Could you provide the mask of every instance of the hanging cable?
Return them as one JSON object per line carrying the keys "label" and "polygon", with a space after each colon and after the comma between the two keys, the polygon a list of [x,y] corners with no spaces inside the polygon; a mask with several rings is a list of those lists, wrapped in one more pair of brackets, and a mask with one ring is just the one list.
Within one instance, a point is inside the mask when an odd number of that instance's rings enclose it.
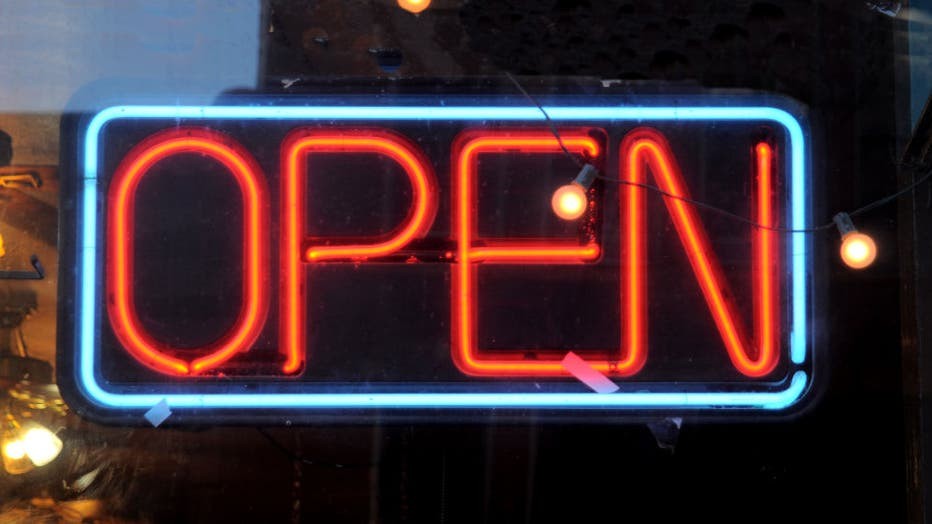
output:
{"label": "hanging cable", "polygon": [[518,81],[509,71],[505,73],[523,95],[533,104],[538,108],[544,117],[552,133],[558,142],[562,150],[579,168],[583,168],[585,163],[571,153],[564,143],[555,124],[552,120],[547,112],[543,107]]}
{"label": "hanging cable", "polygon": [[[685,202],[697,207],[746,224],[755,228],[782,233],[814,233],[828,231],[836,227],[836,223],[834,219],[825,223],[805,228],[784,228],[765,225],[743,216],[711,204],[679,195],[672,194],[654,185],[622,180],[604,175],[593,166],[570,152],[564,145],[562,139],[556,126],[545,109],[520,83],[510,72],[505,72],[506,75],[521,93],[535,106],[539,109],[547,122],[551,132],[557,140],[566,156],[582,169],[588,168],[597,170],[594,178],[616,184],[637,187],[657,193],[665,197]],[[913,191],[918,187],[932,178],[932,169],[906,186],[891,194],[864,205],[845,214],[850,217],[855,217],[896,200],[900,197]]]}

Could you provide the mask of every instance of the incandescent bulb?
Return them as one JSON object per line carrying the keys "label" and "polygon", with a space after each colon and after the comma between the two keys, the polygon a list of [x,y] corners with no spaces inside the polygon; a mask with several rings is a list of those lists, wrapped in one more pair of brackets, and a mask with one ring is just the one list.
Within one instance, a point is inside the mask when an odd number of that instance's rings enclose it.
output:
{"label": "incandescent bulb", "polygon": [[60,438],[48,429],[37,424],[30,424],[29,427],[25,427],[21,441],[25,453],[34,464],[40,467],[48,464],[54,460],[62,450],[63,444]]}
{"label": "incandescent bulb", "polygon": [[428,8],[432,0],[397,0],[398,5],[403,9],[412,13],[416,14],[421,12]]}
{"label": "incandescent bulb", "polygon": [[20,440],[10,433],[4,437],[0,454],[2,454],[2,459],[4,470],[11,475],[16,475],[25,473],[31,470],[35,467],[26,454],[24,443]]}
{"label": "incandescent bulb", "polygon": [[574,182],[560,187],[553,194],[551,202],[554,213],[560,218],[566,220],[575,220],[581,217],[585,213],[588,203],[586,191],[580,184]]}
{"label": "incandescent bulb", "polygon": [[862,269],[871,265],[875,260],[877,253],[876,245],[871,237],[865,234],[857,232],[850,232],[843,236],[840,250],[841,258],[846,265],[854,269]]}
{"label": "incandescent bulb", "polygon": [[25,448],[22,441],[18,440],[13,440],[5,443],[3,447],[3,452],[4,456],[12,460],[19,460],[26,456]]}

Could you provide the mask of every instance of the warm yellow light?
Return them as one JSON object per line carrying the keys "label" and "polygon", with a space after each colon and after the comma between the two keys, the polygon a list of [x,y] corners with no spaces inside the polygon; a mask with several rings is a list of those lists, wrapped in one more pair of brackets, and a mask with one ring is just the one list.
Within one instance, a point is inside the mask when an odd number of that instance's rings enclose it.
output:
{"label": "warm yellow light", "polygon": [[432,0],[397,0],[399,7],[408,11],[416,14],[421,12],[428,8]]}
{"label": "warm yellow light", "polygon": [[862,269],[871,265],[875,260],[877,253],[876,245],[871,237],[865,234],[857,232],[851,232],[843,236],[840,250],[841,258],[846,265],[854,269]]}
{"label": "warm yellow light", "polygon": [[8,432],[4,437],[2,443],[2,450],[0,450],[2,457],[3,468],[8,474],[17,475],[25,473],[31,470],[35,467],[26,454],[25,446],[21,440],[16,437],[14,432]]}
{"label": "warm yellow light", "polygon": [[40,467],[46,465],[54,460],[62,450],[63,444],[60,438],[48,429],[36,424],[24,432],[22,439],[22,445],[25,453],[34,464]]}
{"label": "warm yellow light", "polygon": [[559,187],[553,194],[551,203],[554,213],[563,220],[575,220],[582,216],[586,210],[588,202],[586,191],[582,186],[576,183],[572,183]]}
{"label": "warm yellow light", "polygon": [[26,451],[23,442],[19,440],[12,440],[5,443],[2,451],[5,458],[12,460],[20,460],[26,456]]}

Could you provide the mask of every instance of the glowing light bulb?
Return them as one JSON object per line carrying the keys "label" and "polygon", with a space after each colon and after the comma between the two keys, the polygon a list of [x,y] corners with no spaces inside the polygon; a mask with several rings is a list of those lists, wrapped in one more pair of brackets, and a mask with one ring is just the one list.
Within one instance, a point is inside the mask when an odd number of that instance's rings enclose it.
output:
{"label": "glowing light bulb", "polygon": [[840,249],[840,256],[846,265],[854,269],[862,269],[871,265],[875,260],[877,253],[876,245],[870,236],[859,232],[856,228],[849,214],[845,213],[838,213],[832,218],[841,235],[842,242]]}
{"label": "glowing light bulb", "polygon": [[7,429],[4,433],[0,450],[2,457],[4,469],[11,474],[21,474],[50,463],[59,455],[63,448],[62,440],[54,433],[47,428],[34,421],[27,421],[20,425],[12,415],[7,415]]}
{"label": "glowing light bulb", "polygon": [[26,456],[25,448],[22,441],[14,440],[6,443],[3,447],[3,452],[4,456],[12,460],[19,460]]}
{"label": "glowing light bulb", "polygon": [[586,191],[582,186],[575,182],[559,187],[553,194],[551,202],[554,213],[560,218],[566,220],[575,220],[581,217],[585,213],[588,202]]}
{"label": "glowing light bulb", "polygon": [[38,466],[43,466],[54,460],[61,453],[62,443],[60,438],[49,430],[40,426],[27,430],[25,435],[23,435],[23,447],[32,463]]}
{"label": "glowing light bulb", "polygon": [[582,168],[572,183],[559,187],[554,193],[551,200],[552,209],[557,216],[565,220],[576,220],[584,214],[588,206],[588,197],[587,192],[598,174],[597,168],[587,162]]}
{"label": "glowing light bulb", "polygon": [[62,450],[63,444],[60,438],[52,432],[46,428],[38,425],[34,425],[26,430],[22,438],[22,443],[26,454],[35,465],[40,467],[46,465],[54,460]]}
{"label": "glowing light bulb", "polygon": [[857,232],[849,232],[843,236],[840,251],[841,258],[846,265],[854,269],[862,269],[871,265],[876,258],[877,252],[876,244],[871,237],[865,234]]}
{"label": "glowing light bulb", "polygon": [[2,451],[2,460],[4,469],[11,475],[22,474],[34,469],[34,465],[27,456],[24,444],[21,440],[15,438],[12,434],[8,434],[3,440]]}
{"label": "glowing light bulb", "polygon": [[416,14],[421,12],[425,10],[430,6],[431,0],[397,0],[398,5],[403,9],[412,13]]}

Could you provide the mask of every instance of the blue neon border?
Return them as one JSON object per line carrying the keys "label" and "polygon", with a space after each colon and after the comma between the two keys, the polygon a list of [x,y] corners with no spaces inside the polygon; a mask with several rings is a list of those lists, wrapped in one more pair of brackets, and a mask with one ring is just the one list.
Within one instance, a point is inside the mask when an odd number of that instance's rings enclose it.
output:
{"label": "blue neon border", "polygon": [[[83,176],[79,183],[78,239],[76,244],[77,276],[77,381],[87,399],[102,407],[116,409],[149,408],[164,399],[172,408],[305,408],[328,409],[365,408],[558,408],[659,409],[749,408],[781,410],[793,405],[806,393],[809,377],[804,370],[795,371],[788,387],[781,391],[753,392],[623,392],[605,395],[590,393],[365,393],[331,394],[304,393],[206,394],[155,394],[113,393],[105,390],[96,382],[95,369],[97,258],[97,203],[98,137],[103,127],[110,121],[121,118],[315,120],[458,120],[545,121],[541,111],[534,107],[458,106],[163,106],[112,106],[97,114],[88,125],[84,141]],[[544,106],[553,121],[771,121],[783,126],[789,136],[791,159],[791,226],[796,230],[807,226],[806,142],[802,127],[795,117],[783,109],[765,106],[714,106],[638,107]],[[792,313],[790,343],[790,360],[798,366],[807,360],[807,258],[805,233],[793,233],[791,246]]]}

